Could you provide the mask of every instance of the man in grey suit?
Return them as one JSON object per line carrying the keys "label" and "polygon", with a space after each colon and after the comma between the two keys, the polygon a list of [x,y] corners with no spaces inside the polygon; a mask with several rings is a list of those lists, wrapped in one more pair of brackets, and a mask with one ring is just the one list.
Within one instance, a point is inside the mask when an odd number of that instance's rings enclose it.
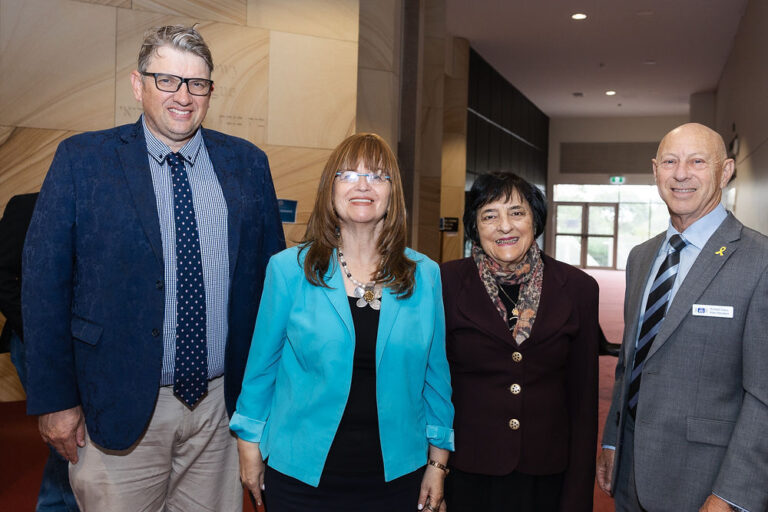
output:
{"label": "man in grey suit", "polygon": [[742,225],[720,202],[722,191],[734,172],[734,161],[727,157],[722,137],[705,126],[692,123],[678,127],[665,136],[652,163],[657,188],[671,215],[667,231],[632,249],[627,263],[623,345],[617,366],[613,399],[604,431],[602,451],[598,458],[597,481],[603,490],[614,495],[617,511],[735,511],[763,512],[768,510],[768,238]]}

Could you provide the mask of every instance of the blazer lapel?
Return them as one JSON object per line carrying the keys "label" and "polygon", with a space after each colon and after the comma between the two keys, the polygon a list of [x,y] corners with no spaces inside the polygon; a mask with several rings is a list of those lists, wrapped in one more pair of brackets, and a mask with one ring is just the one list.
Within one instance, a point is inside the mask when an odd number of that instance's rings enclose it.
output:
{"label": "blazer lapel", "polygon": [[[337,264],[337,253],[335,249],[331,258],[331,263],[325,277],[325,281],[330,288],[326,287],[321,288],[337,313],[342,319],[346,327],[351,340],[355,340],[354,322],[352,318],[348,299],[346,294],[342,275]],[[401,307],[401,302],[391,290],[385,287],[382,292],[382,303],[377,334],[376,355],[376,367],[378,368],[385,347]]]}
{"label": "blazer lapel", "polygon": [[[462,277],[461,296],[457,301],[459,311],[480,330],[493,337],[503,342],[517,346],[507,325],[501,317],[486,290],[479,276],[475,264],[469,259],[465,272]],[[544,259],[544,273],[541,298],[530,338],[520,345],[521,350],[537,340],[544,340],[559,330],[571,314],[571,304],[562,290],[565,283],[565,277],[547,255],[541,255]]]}
{"label": "blazer lapel", "polygon": [[532,329],[530,338],[519,346],[525,347],[530,341],[545,340],[558,333],[569,318],[572,311],[572,303],[569,297],[564,291],[567,278],[554,261],[543,253],[544,269],[541,298]]}
{"label": "blazer lapel", "polygon": [[640,317],[646,305],[642,303],[644,292],[647,282],[650,277],[650,272],[658,252],[666,237],[666,232],[662,232],[653,239],[646,245],[642,247],[641,252],[636,256],[641,265],[636,272],[633,282],[629,283],[630,289],[626,298],[628,307],[624,308],[628,315],[625,319],[625,333],[622,346],[625,351],[625,361],[632,361],[638,333],[637,333]]}
{"label": "blazer lapel", "polygon": [[[692,304],[701,296],[725,262],[738,250],[737,244],[732,243],[740,239],[741,224],[730,213],[704,246],[677,292],[671,304],[659,331],[646,357],[649,358],[658,351],[685,318],[691,314]],[[724,247],[723,255],[719,255],[719,248]]]}
{"label": "blazer lapel", "polygon": [[154,188],[149,167],[147,149],[142,130],[141,120],[127,129],[120,137],[123,145],[117,147],[117,151],[127,183],[141,223],[153,250],[159,262],[163,262],[162,240],[160,230],[156,199]]}
{"label": "blazer lapel", "polygon": [[514,343],[510,331],[491,300],[479,276],[475,263],[470,258],[461,278],[460,296],[457,301],[458,311],[481,331],[506,343]]}
{"label": "blazer lapel", "polygon": [[329,287],[319,287],[321,289],[343,321],[346,327],[351,340],[355,340],[355,332],[348,299],[346,294],[342,276],[338,268],[336,250],[334,249],[328,271],[325,276],[325,281]]}
{"label": "blazer lapel", "polygon": [[229,246],[229,263],[230,279],[233,278],[239,248],[240,236],[240,229],[242,217],[242,195],[238,174],[238,169],[234,168],[235,156],[230,146],[223,141],[218,141],[215,133],[203,129],[203,140],[221,188],[227,207],[227,211]]}
{"label": "blazer lapel", "polygon": [[[386,343],[388,342],[392,329],[401,307],[401,300],[398,300],[397,295],[391,291],[389,287],[385,287],[382,292],[382,306],[380,311],[380,315],[377,335],[376,356],[376,368],[378,369]],[[413,296],[407,300],[412,300],[417,298]],[[414,294],[419,293],[415,289]]]}

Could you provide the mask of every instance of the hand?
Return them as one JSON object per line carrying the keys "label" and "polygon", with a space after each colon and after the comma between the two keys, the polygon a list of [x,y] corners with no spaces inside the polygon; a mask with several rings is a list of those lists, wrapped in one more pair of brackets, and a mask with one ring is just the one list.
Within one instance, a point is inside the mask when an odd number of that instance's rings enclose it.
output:
{"label": "hand", "polygon": [[446,474],[443,470],[430,465],[427,465],[423,476],[417,509],[420,510],[426,510],[429,512],[444,512],[447,508],[443,500],[444,494],[444,481]]}
{"label": "hand", "polygon": [[609,449],[602,449],[601,453],[598,455],[596,467],[596,476],[598,484],[601,490],[610,495],[612,487],[612,478],[615,454],[615,450]]}
{"label": "hand", "polygon": [[40,434],[43,440],[57,450],[60,455],[73,464],[78,462],[77,447],[85,447],[85,428],[84,417],[81,406],[77,406],[70,409],[40,415],[38,419],[38,426]]}
{"label": "hand", "polygon": [[264,477],[265,465],[260,450],[259,444],[238,439],[237,442],[239,456],[240,472],[240,479],[246,490],[252,493],[259,508],[263,505],[262,496],[262,492],[265,488],[264,483]]}
{"label": "hand", "polygon": [[729,504],[725,501],[718,497],[711,493],[703,505],[699,510],[699,512],[730,512],[733,510]]}

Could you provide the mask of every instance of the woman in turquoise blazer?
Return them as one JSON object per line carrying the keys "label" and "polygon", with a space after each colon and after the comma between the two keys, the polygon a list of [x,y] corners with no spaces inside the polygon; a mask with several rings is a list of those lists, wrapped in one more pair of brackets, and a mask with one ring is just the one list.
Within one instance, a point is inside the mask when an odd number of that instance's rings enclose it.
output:
{"label": "woman in turquoise blazer", "polygon": [[277,254],[270,260],[240,398],[230,425],[239,438],[242,480],[260,503],[266,475],[266,498],[269,512],[320,510],[358,510],[390,512],[417,509],[440,510],[448,451],[453,449],[451,386],[445,351],[445,328],[440,274],[437,264],[405,246],[405,207],[396,159],[384,140],[373,134],[358,134],[347,139],[333,152],[321,176],[316,203],[302,244]]}

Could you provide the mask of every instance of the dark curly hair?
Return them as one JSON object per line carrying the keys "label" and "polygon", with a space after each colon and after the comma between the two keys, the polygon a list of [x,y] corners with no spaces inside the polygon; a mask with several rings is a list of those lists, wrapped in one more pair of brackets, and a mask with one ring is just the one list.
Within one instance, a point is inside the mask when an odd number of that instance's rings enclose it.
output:
{"label": "dark curly hair", "polygon": [[516,194],[527,201],[531,209],[533,217],[534,237],[538,238],[544,230],[546,224],[547,212],[546,198],[539,188],[531,184],[519,176],[509,172],[496,172],[477,176],[468,194],[463,220],[466,238],[479,245],[480,243],[477,225],[477,213],[484,205],[503,198],[507,202]]}

